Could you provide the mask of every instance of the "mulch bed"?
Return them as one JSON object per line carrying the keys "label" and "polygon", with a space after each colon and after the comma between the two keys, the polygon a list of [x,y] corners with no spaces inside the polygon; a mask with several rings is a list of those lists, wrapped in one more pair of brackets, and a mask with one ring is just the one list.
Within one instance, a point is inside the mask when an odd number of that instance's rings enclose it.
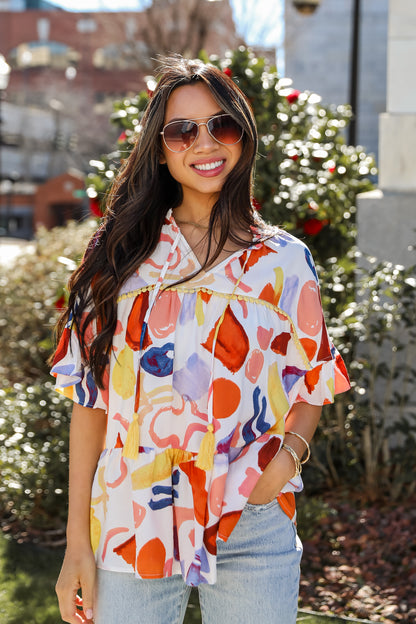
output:
{"label": "mulch bed", "polygon": [[379,502],[372,506],[362,504],[358,501],[334,500],[332,495],[328,503],[335,512],[322,519],[312,538],[304,541],[301,587],[301,605],[322,613],[330,613],[344,616],[348,615],[376,622],[387,622],[416,623],[416,497],[395,503]]}

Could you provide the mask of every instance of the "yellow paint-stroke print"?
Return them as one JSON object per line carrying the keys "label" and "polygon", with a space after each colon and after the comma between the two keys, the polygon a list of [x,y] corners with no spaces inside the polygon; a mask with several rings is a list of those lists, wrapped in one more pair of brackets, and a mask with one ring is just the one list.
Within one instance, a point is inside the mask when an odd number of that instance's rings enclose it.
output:
{"label": "yellow paint-stroke print", "polygon": [[66,386],[68,387],[60,388],[56,388],[56,391],[60,394],[68,398],[69,399],[73,400],[74,396],[74,386]]}
{"label": "yellow paint-stroke print", "polygon": [[275,418],[275,423],[267,433],[275,435],[276,434],[284,434],[284,416],[289,409],[289,404],[281,382],[280,380],[277,363],[273,363],[269,368],[268,377],[268,396],[271,409]]}
{"label": "yellow paint-stroke print", "polygon": [[109,499],[109,496],[107,492],[106,484],[104,479],[105,467],[101,466],[98,471],[97,480],[102,493],[98,496],[91,499],[91,505],[97,505],[102,502],[104,510],[104,513],[107,513],[107,503]]}
{"label": "yellow paint-stroke print", "polygon": [[202,294],[198,291],[196,299],[195,310],[195,315],[199,326],[202,326],[204,323],[205,316],[204,318],[203,301],[201,295]]}
{"label": "yellow paint-stroke print", "polygon": [[275,279],[275,283],[274,292],[275,296],[274,303],[276,305],[278,305],[282,293],[284,280],[284,276],[283,271],[281,267],[276,267],[274,270],[276,278]]}
{"label": "yellow paint-stroke print", "polygon": [[128,399],[133,395],[135,390],[136,376],[134,370],[133,351],[127,344],[120,352],[117,357],[117,360],[114,366],[112,377],[112,381],[115,392],[124,399]]}
{"label": "yellow paint-stroke print", "polygon": [[98,548],[100,542],[101,532],[101,524],[98,518],[95,516],[94,509],[90,508],[90,536],[91,546],[94,553],[95,554]]}
{"label": "yellow paint-stroke print", "polygon": [[334,385],[334,380],[331,376],[326,382],[331,394],[332,399],[334,399],[335,390]]}
{"label": "yellow paint-stroke print", "polygon": [[162,453],[156,456],[155,460],[149,464],[135,470],[132,474],[132,486],[134,490],[147,488],[156,482],[161,481],[169,477],[172,471],[172,467],[178,465],[182,462],[191,460],[193,456],[192,453],[180,449],[168,448]]}

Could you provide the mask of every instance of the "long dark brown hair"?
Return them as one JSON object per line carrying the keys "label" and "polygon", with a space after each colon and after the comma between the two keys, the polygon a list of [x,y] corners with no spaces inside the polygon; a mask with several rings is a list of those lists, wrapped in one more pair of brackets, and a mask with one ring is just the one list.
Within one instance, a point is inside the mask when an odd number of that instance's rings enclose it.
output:
{"label": "long dark brown hair", "polygon": [[[165,59],[160,71],[160,79],[141,121],[142,128],[132,152],[121,168],[111,188],[102,224],[90,242],[82,264],[72,275],[68,284],[70,292],[68,306],[58,322],[57,333],[59,339],[68,320],[73,318],[80,343],[82,357],[89,366],[98,386],[103,387],[103,377],[110,353],[117,320],[117,296],[122,285],[152,253],[157,246],[165,216],[169,209],[179,206],[182,200],[182,188],[170,174],[166,165],[159,162],[162,154],[161,136],[168,97],[179,86],[202,83],[208,86],[212,95],[224,112],[230,114],[244,129],[241,157],[226,179],[211,213],[207,237],[208,247],[206,258],[201,270],[215,262],[228,239],[242,248],[250,243],[242,237],[241,232],[246,232],[252,227],[262,224],[251,204],[251,194],[257,145],[257,134],[255,120],[247,99],[231,78],[215,67],[197,60],[188,60],[176,55]],[[91,343],[87,345],[86,328],[94,320],[97,324],[97,332]],[[216,247],[211,255],[213,240]],[[220,234],[214,239],[214,231]]]}

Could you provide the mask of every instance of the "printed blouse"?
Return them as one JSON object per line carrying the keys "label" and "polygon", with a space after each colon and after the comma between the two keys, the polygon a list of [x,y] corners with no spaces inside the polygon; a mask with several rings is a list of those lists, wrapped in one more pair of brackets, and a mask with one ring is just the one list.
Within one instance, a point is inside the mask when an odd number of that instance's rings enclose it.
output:
{"label": "printed blouse", "polygon": [[[181,284],[182,280],[201,267],[169,210],[155,251],[124,284],[118,296],[118,318],[103,389],[97,388],[87,364],[82,360],[75,327],[70,319],[58,346],[52,371],[58,391],[82,405],[107,411],[106,447],[99,458],[91,493],[91,541],[98,567],[119,572],[134,572],[138,578],[159,578],[181,573],[188,586],[216,582],[216,539],[227,540],[238,521],[249,496],[263,470],[281,448],[286,417],[295,401],[321,405],[333,402],[335,394],[349,389],[348,375],[341,357],[330,341],[324,321],[316,272],[309,249],[300,241],[277,228],[274,235],[265,241],[255,232],[249,248],[239,250],[220,263]],[[287,483],[278,498],[284,510],[293,517],[293,492],[303,489],[300,476]],[[96,330],[94,322],[88,332],[90,340]]]}

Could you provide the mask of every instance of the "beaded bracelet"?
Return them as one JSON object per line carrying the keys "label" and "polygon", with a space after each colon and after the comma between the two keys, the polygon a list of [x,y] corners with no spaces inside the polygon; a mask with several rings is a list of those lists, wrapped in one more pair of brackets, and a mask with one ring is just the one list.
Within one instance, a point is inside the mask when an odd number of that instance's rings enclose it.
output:
{"label": "beaded bracelet", "polygon": [[295,463],[296,470],[293,478],[298,476],[300,475],[302,470],[302,466],[298,456],[293,448],[284,443],[283,442],[282,449],[287,451],[292,457]]}
{"label": "beaded bracelet", "polygon": [[299,461],[302,465],[306,463],[309,460],[310,456],[310,446],[306,439],[303,436],[296,432],[292,431],[288,431],[285,433],[290,434],[291,434],[295,436],[299,439],[305,444],[306,448],[307,455],[305,459]]}

